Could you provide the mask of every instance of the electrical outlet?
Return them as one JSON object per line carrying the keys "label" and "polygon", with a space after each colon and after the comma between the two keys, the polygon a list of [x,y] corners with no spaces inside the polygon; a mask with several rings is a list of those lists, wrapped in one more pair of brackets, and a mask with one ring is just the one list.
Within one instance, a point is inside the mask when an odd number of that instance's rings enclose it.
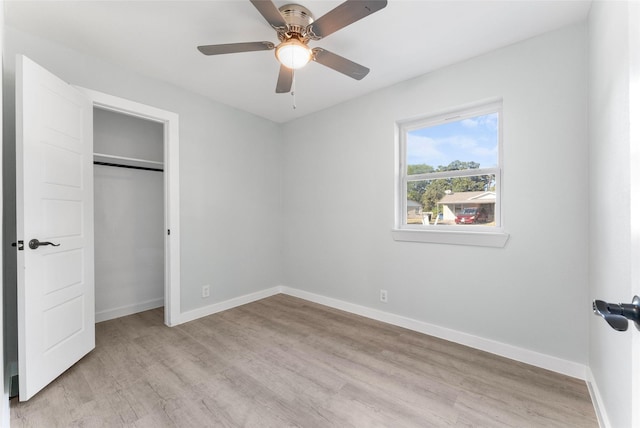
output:
{"label": "electrical outlet", "polygon": [[388,294],[387,290],[380,289],[380,301],[384,303],[387,303],[388,301]]}
{"label": "electrical outlet", "polygon": [[206,298],[210,296],[210,286],[208,285],[203,285],[202,288],[202,298]]}

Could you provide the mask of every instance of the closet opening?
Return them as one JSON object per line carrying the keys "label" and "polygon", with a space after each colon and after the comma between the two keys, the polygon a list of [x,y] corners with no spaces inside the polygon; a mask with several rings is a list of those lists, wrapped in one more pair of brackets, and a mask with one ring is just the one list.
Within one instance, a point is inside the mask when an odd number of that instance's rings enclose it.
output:
{"label": "closet opening", "polygon": [[94,129],[94,222],[95,292],[96,322],[103,321],[164,306],[165,261],[164,244],[165,229],[164,224],[164,126],[160,123],[116,112],[94,107],[93,115]]}

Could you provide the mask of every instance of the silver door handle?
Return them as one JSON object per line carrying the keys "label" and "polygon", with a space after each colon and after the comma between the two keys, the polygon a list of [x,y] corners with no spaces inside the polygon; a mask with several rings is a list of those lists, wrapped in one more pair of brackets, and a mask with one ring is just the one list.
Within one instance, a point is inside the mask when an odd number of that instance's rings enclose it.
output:
{"label": "silver door handle", "polygon": [[626,331],[628,327],[628,320],[634,321],[638,329],[640,330],[640,297],[634,296],[631,304],[620,303],[620,304],[609,303],[601,300],[593,300],[593,309],[595,314],[603,317],[612,328],[618,331]]}
{"label": "silver door handle", "polygon": [[50,245],[55,247],[60,246],[60,244],[56,244],[48,241],[44,241],[42,242],[37,239],[33,239],[29,241],[29,248],[36,250],[39,246],[43,246]]}

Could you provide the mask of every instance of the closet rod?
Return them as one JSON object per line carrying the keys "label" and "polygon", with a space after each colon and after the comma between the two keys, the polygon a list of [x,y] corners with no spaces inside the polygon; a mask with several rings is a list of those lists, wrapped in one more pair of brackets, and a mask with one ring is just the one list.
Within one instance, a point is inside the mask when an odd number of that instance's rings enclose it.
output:
{"label": "closet rod", "polygon": [[156,171],[163,172],[163,168],[155,168],[138,166],[128,165],[119,164],[106,162],[94,161],[93,164],[96,165],[108,166],[124,168],[135,169],[139,170]]}

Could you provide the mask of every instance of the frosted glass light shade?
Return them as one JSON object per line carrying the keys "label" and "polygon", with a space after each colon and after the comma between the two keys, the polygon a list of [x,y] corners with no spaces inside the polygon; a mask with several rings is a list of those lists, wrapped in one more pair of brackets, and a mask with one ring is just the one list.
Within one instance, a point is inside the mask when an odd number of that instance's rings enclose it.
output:
{"label": "frosted glass light shade", "polygon": [[292,69],[298,69],[306,65],[311,60],[312,52],[305,44],[294,38],[281,43],[276,48],[275,55],[279,62],[286,67]]}

